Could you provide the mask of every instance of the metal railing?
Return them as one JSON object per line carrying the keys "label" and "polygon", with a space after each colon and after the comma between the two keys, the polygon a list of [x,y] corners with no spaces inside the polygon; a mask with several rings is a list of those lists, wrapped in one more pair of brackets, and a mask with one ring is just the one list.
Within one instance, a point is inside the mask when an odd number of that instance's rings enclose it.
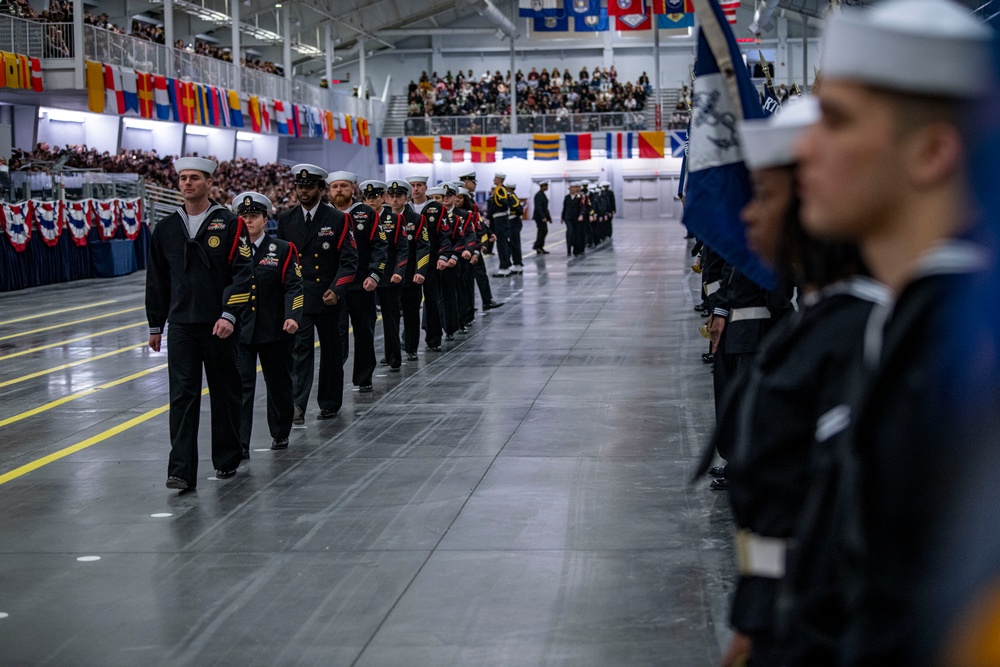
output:
{"label": "metal railing", "polygon": [[74,201],[91,198],[100,199],[147,197],[147,186],[139,174],[106,173],[98,169],[75,170],[51,172],[45,171],[18,171],[10,172],[10,201],[22,201],[30,198],[48,201],[63,199]]}
{"label": "metal railing", "polygon": [[152,226],[175,211],[184,204],[184,198],[175,190],[163,188],[146,183],[145,187],[146,195],[144,202],[149,224]]}
{"label": "metal railing", "polygon": [[73,40],[73,27],[71,23],[43,23],[6,15],[0,15],[0,50],[17,53],[36,58],[72,58]]}
{"label": "metal railing", "polygon": [[[643,112],[607,112],[603,113],[574,113],[547,115],[535,115],[517,114],[517,133],[539,133],[596,132],[614,130],[646,130],[647,122]],[[447,135],[504,134],[510,132],[510,116],[489,115],[484,116],[430,117],[407,117],[403,123],[405,135]]]}

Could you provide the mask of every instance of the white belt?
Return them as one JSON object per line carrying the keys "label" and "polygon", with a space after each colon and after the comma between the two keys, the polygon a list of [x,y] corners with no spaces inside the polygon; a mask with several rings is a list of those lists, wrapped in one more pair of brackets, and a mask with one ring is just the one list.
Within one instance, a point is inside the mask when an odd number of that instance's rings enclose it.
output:
{"label": "white belt", "polygon": [[771,319],[771,314],[767,307],[749,307],[745,308],[738,308],[731,311],[729,319],[730,323],[742,320],[754,320]]}
{"label": "white belt", "polygon": [[504,217],[508,217],[508,212],[497,212],[491,215],[494,218]]}
{"label": "white belt", "polygon": [[709,283],[705,283],[704,287],[706,295],[710,296],[719,290],[721,286],[721,281],[716,281]]}
{"label": "white belt", "polygon": [[766,537],[755,534],[748,530],[742,529],[737,531],[735,536],[737,567],[739,574],[744,575],[778,579],[784,577],[785,569],[786,553],[789,541],[781,538]]}

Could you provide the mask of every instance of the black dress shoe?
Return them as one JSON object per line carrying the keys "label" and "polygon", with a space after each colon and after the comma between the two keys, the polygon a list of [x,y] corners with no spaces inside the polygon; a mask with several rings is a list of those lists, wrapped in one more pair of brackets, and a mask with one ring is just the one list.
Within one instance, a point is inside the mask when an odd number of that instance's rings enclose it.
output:
{"label": "black dress shoe", "polygon": [[242,460],[248,460],[250,459],[250,455],[249,448],[244,447],[242,450],[242,454],[241,456]]}
{"label": "black dress shoe", "polygon": [[717,478],[726,478],[726,466],[722,466],[714,466],[710,468],[709,472],[710,476]]}
{"label": "black dress shoe", "polygon": [[226,471],[220,470],[216,470],[216,477],[219,479],[227,479],[232,477],[236,475],[237,471],[236,468],[232,470]]}
{"label": "black dress shoe", "polygon": [[194,486],[188,483],[187,481],[180,478],[171,476],[166,480],[166,488],[178,490],[189,490],[194,489]]}
{"label": "black dress shoe", "polygon": [[437,345],[429,345],[428,344],[427,349],[431,351],[438,352],[442,351],[440,344]]}
{"label": "black dress shoe", "polygon": [[408,353],[407,356],[408,361],[414,361],[418,359],[418,357],[417,353]]}
{"label": "black dress shoe", "polygon": [[287,449],[289,442],[288,438],[284,438],[282,439],[274,439],[271,445],[270,450],[280,450]]}
{"label": "black dress shoe", "polygon": [[703,353],[701,356],[703,363],[710,364],[714,363],[714,354],[710,353]]}
{"label": "black dress shoe", "polygon": [[468,334],[469,332],[468,328],[464,326],[463,326],[459,328],[458,333],[463,334]]}
{"label": "black dress shoe", "polygon": [[448,334],[445,336],[445,340],[448,341],[454,341],[455,339],[454,335],[452,334]]}
{"label": "black dress shoe", "polygon": [[712,490],[729,490],[729,483],[728,479],[724,478],[717,478],[712,480],[709,488]]}
{"label": "black dress shoe", "polygon": [[329,420],[337,418],[338,414],[338,411],[322,409],[317,417],[317,420]]}
{"label": "black dress shoe", "polygon": [[394,367],[390,367],[389,370],[391,372],[400,372],[401,369],[400,366],[396,366]]}
{"label": "black dress shoe", "polygon": [[305,428],[304,417],[304,409],[301,407],[296,405],[294,408],[293,419],[292,424],[293,428]]}
{"label": "black dress shoe", "polygon": [[373,390],[373,386],[369,384],[367,385],[363,385],[359,387],[359,392],[362,393],[371,393]]}
{"label": "black dress shoe", "polygon": [[379,364],[383,365],[387,365],[388,363],[387,359],[384,357],[379,360]]}
{"label": "black dress shoe", "polygon": [[490,309],[495,309],[500,307],[504,305],[504,302],[498,302],[494,300],[493,300],[483,308],[485,309],[483,310]]}

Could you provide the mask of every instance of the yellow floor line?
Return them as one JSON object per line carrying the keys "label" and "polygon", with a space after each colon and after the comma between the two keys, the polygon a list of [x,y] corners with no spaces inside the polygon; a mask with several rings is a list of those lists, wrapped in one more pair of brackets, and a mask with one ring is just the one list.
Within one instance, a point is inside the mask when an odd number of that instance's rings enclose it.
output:
{"label": "yellow floor line", "polygon": [[8,354],[0,357],[0,361],[17,357],[73,343],[98,337],[134,328],[148,326],[147,322],[141,322],[96,332],[75,338],[57,342]]}
{"label": "yellow floor line", "polygon": [[147,347],[147,343],[140,343],[134,345],[100,354],[89,358],[63,364],[47,369],[28,374],[8,380],[0,382],[0,388],[16,384],[81,365],[99,360],[130,351]]}
{"label": "yellow floor line", "polygon": [[63,313],[81,310],[94,307],[116,303],[119,301],[114,299],[110,300],[102,301],[90,304],[66,308],[8,320],[4,321],[0,321],[0,326],[17,323]]}
{"label": "yellow floor line", "polygon": [[48,326],[23,332],[0,336],[0,341],[26,336],[65,327],[72,326],[92,321],[116,316],[146,309],[143,305],[139,307],[131,308],[100,315]]}

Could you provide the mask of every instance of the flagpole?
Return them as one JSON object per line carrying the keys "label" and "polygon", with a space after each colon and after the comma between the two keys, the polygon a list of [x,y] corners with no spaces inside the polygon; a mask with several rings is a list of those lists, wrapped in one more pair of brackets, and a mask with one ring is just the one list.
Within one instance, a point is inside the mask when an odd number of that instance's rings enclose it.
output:
{"label": "flagpole", "polygon": [[517,124],[517,97],[515,67],[515,45],[513,36],[507,36],[510,40],[510,133],[515,135],[518,131]]}
{"label": "flagpole", "polygon": [[658,16],[654,14],[650,17],[653,21],[654,51],[654,74],[655,78],[654,91],[654,105],[655,131],[662,131],[661,91],[660,72],[660,45],[659,36]]}

